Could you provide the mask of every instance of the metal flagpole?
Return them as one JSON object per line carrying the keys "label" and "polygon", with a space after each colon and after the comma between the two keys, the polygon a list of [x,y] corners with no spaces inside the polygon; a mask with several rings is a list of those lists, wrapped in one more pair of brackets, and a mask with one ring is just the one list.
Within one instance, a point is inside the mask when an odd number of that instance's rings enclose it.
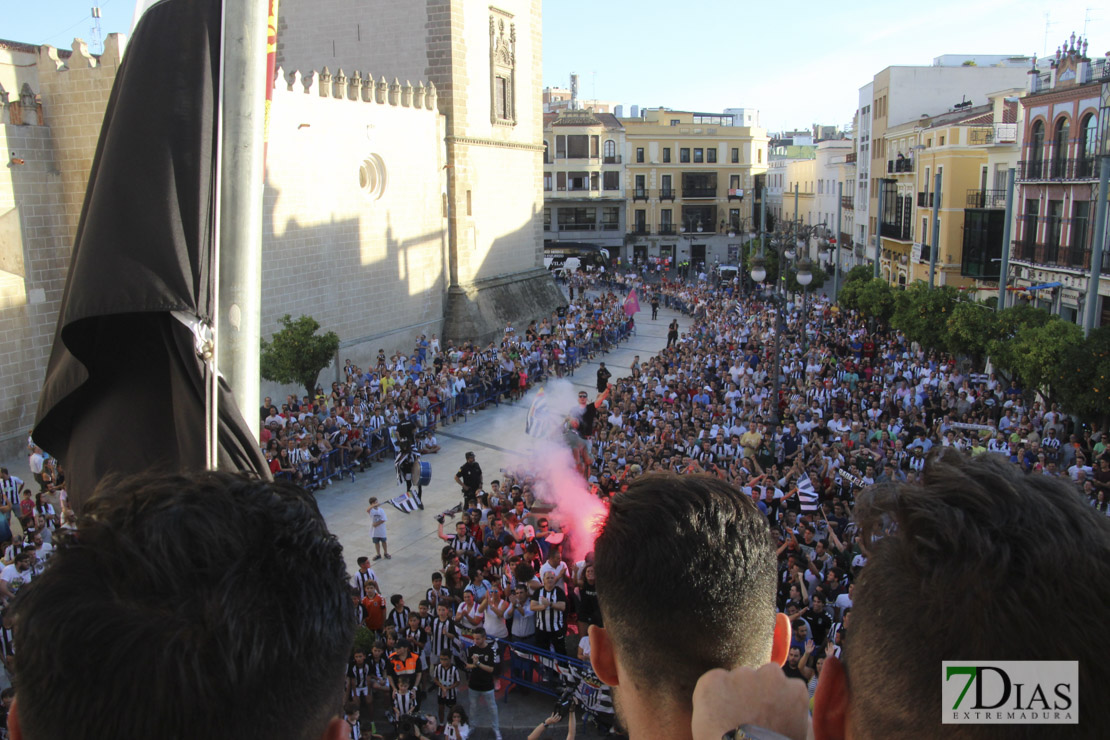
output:
{"label": "metal flagpole", "polygon": [[1006,300],[1008,277],[1011,228],[1016,172],[1015,168],[1008,168],[1007,185],[1005,204],[1005,221],[1003,229],[1003,242],[1001,256],[999,283],[999,293],[996,310],[1001,311],[1006,307]]}
{"label": "metal flagpole", "polygon": [[[215,320],[213,364],[227,381],[240,409],[248,409],[257,403],[260,385],[259,364],[261,290],[261,255],[265,109],[266,89],[268,3],[264,2],[224,2],[221,38],[220,89],[218,99],[218,142],[216,223],[217,245],[213,263]],[[214,469],[218,460],[218,409],[213,408],[208,431],[209,467]],[[245,413],[242,417],[257,438],[259,420],[257,414]],[[209,385],[213,405],[218,394],[218,381],[214,376]]]}
{"label": "metal flagpole", "polygon": [[1095,231],[1091,254],[1089,279],[1084,310],[1084,335],[1088,336],[1095,326],[1095,313],[1101,272],[1102,260],[1105,250],[1107,210],[1107,195],[1110,184],[1110,156],[1102,156],[1100,164],[1100,175],[1097,196]]}
{"label": "metal flagpole", "polygon": [[940,233],[939,211],[941,203],[941,173],[937,172],[935,176],[935,187],[932,218],[932,243],[930,251],[930,262],[929,285],[930,289],[935,288],[935,276]]}
{"label": "metal flagpole", "polygon": [[838,295],[840,279],[840,257],[842,226],[842,196],[843,182],[838,181],[837,186],[837,215],[835,240],[833,244],[834,258],[834,272],[833,293],[832,298],[835,305]]}

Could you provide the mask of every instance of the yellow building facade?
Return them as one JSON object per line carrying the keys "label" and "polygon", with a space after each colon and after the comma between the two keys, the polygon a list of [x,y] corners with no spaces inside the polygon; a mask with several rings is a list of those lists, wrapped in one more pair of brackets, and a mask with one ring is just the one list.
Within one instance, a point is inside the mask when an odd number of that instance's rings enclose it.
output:
{"label": "yellow building facade", "polygon": [[[995,142],[981,135],[984,128],[991,126],[996,113],[995,106],[985,105],[951,112],[886,129],[876,150],[885,152],[884,158],[873,161],[873,171],[880,174],[882,189],[881,206],[876,182],[876,215],[881,242],[880,276],[891,284],[904,286],[915,281],[930,282],[930,261],[935,240],[937,244],[934,283],[972,290],[980,288],[985,278],[983,264],[969,265],[964,254],[966,217],[969,208],[985,210],[1000,206],[989,187],[988,155]],[[937,240],[934,235],[933,211],[937,198],[937,175],[940,180]]]}
{"label": "yellow building facade", "polygon": [[645,109],[640,117],[619,119],[624,128],[627,211],[626,250],[623,256],[635,259],[669,258],[677,262],[736,264],[741,246],[756,229],[753,207],[754,176],[767,171],[768,139],[765,129],[734,125],[732,116],[657,109]]}

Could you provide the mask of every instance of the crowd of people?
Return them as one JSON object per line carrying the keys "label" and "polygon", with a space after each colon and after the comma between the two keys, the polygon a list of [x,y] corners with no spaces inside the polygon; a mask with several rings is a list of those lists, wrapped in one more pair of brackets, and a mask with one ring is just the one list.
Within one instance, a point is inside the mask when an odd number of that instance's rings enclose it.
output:
{"label": "crowd of people", "polygon": [[[856,521],[855,502],[860,491],[874,484],[918,481],[938,448],[994,456],[1024,474],[1068,481],[1091,508],[1110,516],[1110,435],[1081,426],[1019,384],[909,343],[899,333],[839,309],[821,295],[778,303],[762,292],[745,293],[738,281],[662,281],[644,297],[689,315],[687,331],[671,323],[666,348],[627,369],[599,368],[596,398],[583,397],[554,437],[575,437],[581,474],[592,494],[607,502],[648,473],[705,474],[750,498],[773,534],[777,611],[792,627],[782,673],[805,682],[812,698],[827,659],[840,656],[851,634],[854,591],[872,553]],[[373,570],[374,559],[390,557],[384,534],[385,516],[376,497],[369,500],[376,557],[360,556],[350,587],[362,628],[346,669],[344,719],[351,739],[389,733],[466,738],[478,713],[499,738],[496,696],[509,685],[558,685],[558,675],[506,648],[506,642],[589,661],[591,625],[603,626],[594,553],[571,559],[573,532],[549,510],[553,493],[533,470],[517,469],[486,477],[472,452],[456,474],[463,504],[438,516],[441,566],[417,595],[386,589]],[[625,313],[624,282],[587,285],[576,277],[577,293],[565,312],[517,331],[508,325],[501,341],[482,349],[422,339],[411,353],[380,354],[370,371],[346,363],[345,379],[315,397],[262,406],[264,448],[274,473],[310,488],[327,485],[329,457],[340,457],[344,471],[366,466],[396,452],[399,426],[413,425],[421,452],[435,452],[435,430],[493,403],[517,399],[542,378],[566,374],[631,331],[635,321]],[[0,598],[6,600],[43,569],[52,530],[67,523],[44,499],[25,511],[22,482],[0,469],[1,511],[28,529],[34,543],[14,542],[6,548]],[[6,662],[14,655],[9,623],[0,634]],[[59,471],[56,480],[38,480],[44,492],[65,489]]]}
{"label": "crowd of people", "polygon": [[[756,504],[774,533],[778,568],[777,609],[790,620],[793,634],[783,672],[805,681],[812,697],[825,660],[841,653],[850,629],[855,583],[868,559],[867,547],[853,522],[855,496],[873,483],[918,481],[933,447],[1000,456],[1027,474],[1067,478],[1094,508],[1105,513],[1110,486],[1110,437],[1086,428],[1071,428],[1071,420],[1030,392],[950,357],[926,351],[887,327],[876,327],[819,296],[778,305],[763,293],[744,294],[738,282],[664,282],[654,287],[655,299],[690,316],[694,322],[683,332],[673,322],[667,347],[643,362],[638,359],[610,386],[611,369],[599,368],[596,400],[581,399],[596,418],[584,435],[584,475],[593,494],[606,501],[644,474],[660,471],[709,474],[738,488]],[[588,626],[600,622],[593,579],[593,554],[574,562],[564,557],[564,523],[546,513],[543,482],[524,469],[491,480],[458,478],[467,504],[449,533],[441,522],[442,566],[413,617],[422,625],[440,609],[461,636],[480,629],[496,640],[519,641],[565,654],[589,656]],[[383,656],[404,633],[404,618],[396,617],[395,634],[386,626]],[[778,390],[775,394],[775,326],[781,322]],[[582,416],[567,417],[567,434],[574,437]],[[429,665],[437,657],[421,642]],[[619,306],[620,296],[608,296],[608,305]]]}
{"label": "crowd of people", "polygon": [[343,365],[344,380],[331,383],[330,391],[318,386],[314,397],[289,395],[280,406],[267,397],[260,408],[263,449],[273,475],[294,480],[309,489],[324,487],[339,476],[352,476],[384,458],[392,462],[399,448],[398,428],[405,420],[413,425],[416,447],[421,454],[438,452],[435,429],[459,422],[485,408],[520,399],[531,387],[547,378],[572,375],[582,363],[613,348],[633,333],[636,321],[626,313],[616,293],[606,291],[586,297],[585,288],[598,280],[592,279],[576,278],[571,288],[578,287],[578,295],[556,313],[519,330],[509,322],[500,340],[481,347],[471,342],[442,344],[436,335],[420,337],[411,352],[378,350],[374,365],[363,369],[348,360]]}

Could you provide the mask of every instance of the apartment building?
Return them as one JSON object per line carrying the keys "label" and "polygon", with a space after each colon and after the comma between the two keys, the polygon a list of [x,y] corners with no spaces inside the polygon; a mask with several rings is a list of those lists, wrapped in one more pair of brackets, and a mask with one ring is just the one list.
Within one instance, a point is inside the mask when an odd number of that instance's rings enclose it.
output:
{"label": "apartment building", "polygon": [[736,264],[742,245],[756,229],[753,192],[757,176],[768,170],[768,136],[763,129],[753,126],[737,126],[733,114],[705,113],[654,108],[640,110],[637,118],[620,119],[626,137],[623,158],[627,180],[628,214],[623,257],[636,259],[663,258],[679,262]]}
{"label": "apartment building", "polygon": [[[865,246],[867,258],[873,257],[875,244],[872,240],[877,233],[878,179],[892,175],[912,175],[910,172],[886,172],[887,162],[896,161],[899,152],[888,150],[887,130],[951,111],[960,111],[963,104],[984,105],[991,92],[1025,86],[1026,69],[1017,63],[1026,58],[1017,55],[1003,55],[993,62],[998,66],[980,66],[975,55],[945,55],[935,59],[933,66],[890,66],[877,73],[860,89],[856,119],[857,179],[854,210],[857,247]],[[907,277],[908,271],[888,268],[893,282],[900,276]],[[907,189],[909,177],[895,177],[903,190]],[[963,66],[969,60],[976,64]],[[897,241],[913,243],[901,238]]]}
{"label": "apartment building", "polygon": [[[1017,215],[1011,254],[1011,278],[1017,294],[1074,322],[1083,322],[1094,240],[1097,197],[1100,96],[1110,83],[1110,59],[1091,60],[1086,53],[1086,42],[1073,38],[1058,51],[1047,71],[1029,70],[1029,93],[1020,101],[1024,117],[1021,157],[1017,169],[1017,191],[1014,210]],[[1100,272],[1094,326],[1110,323],[1110,279],[1110,264],[1105,260],[1094,266]],[[1102,107],[1110,102],[1103,98]]]}

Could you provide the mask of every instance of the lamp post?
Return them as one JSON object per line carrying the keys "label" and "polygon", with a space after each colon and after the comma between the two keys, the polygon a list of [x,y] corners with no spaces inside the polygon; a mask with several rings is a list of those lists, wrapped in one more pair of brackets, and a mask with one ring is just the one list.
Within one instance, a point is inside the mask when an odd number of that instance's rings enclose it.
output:
{"label": "lamp post", "polygon": [[[798,247],[805,244],[798,234],[815,227],[800,227],[796,224],[785,224],[783,228],[777,229],[772,238],[778,255],[778,263],[777,286],[773,286],[769,298],[775,305],[775,325],[773,359],[773,385],[770,430],[770,447],[772,454],[776,455],[775,435],[780,425],[779,410],[779,398],[781,390],[781,362],[782,336],[785,331],[785,310],[786,306],[785,273],[787,262],[795,259]],[[812,263],[806,256],[796,262],[796,280],[803,288],[811,283],[813,277],[812,270]],[[757,256],[752,259],[751,277],[757,283],[764,283],[768,276],[765,257]]]}

